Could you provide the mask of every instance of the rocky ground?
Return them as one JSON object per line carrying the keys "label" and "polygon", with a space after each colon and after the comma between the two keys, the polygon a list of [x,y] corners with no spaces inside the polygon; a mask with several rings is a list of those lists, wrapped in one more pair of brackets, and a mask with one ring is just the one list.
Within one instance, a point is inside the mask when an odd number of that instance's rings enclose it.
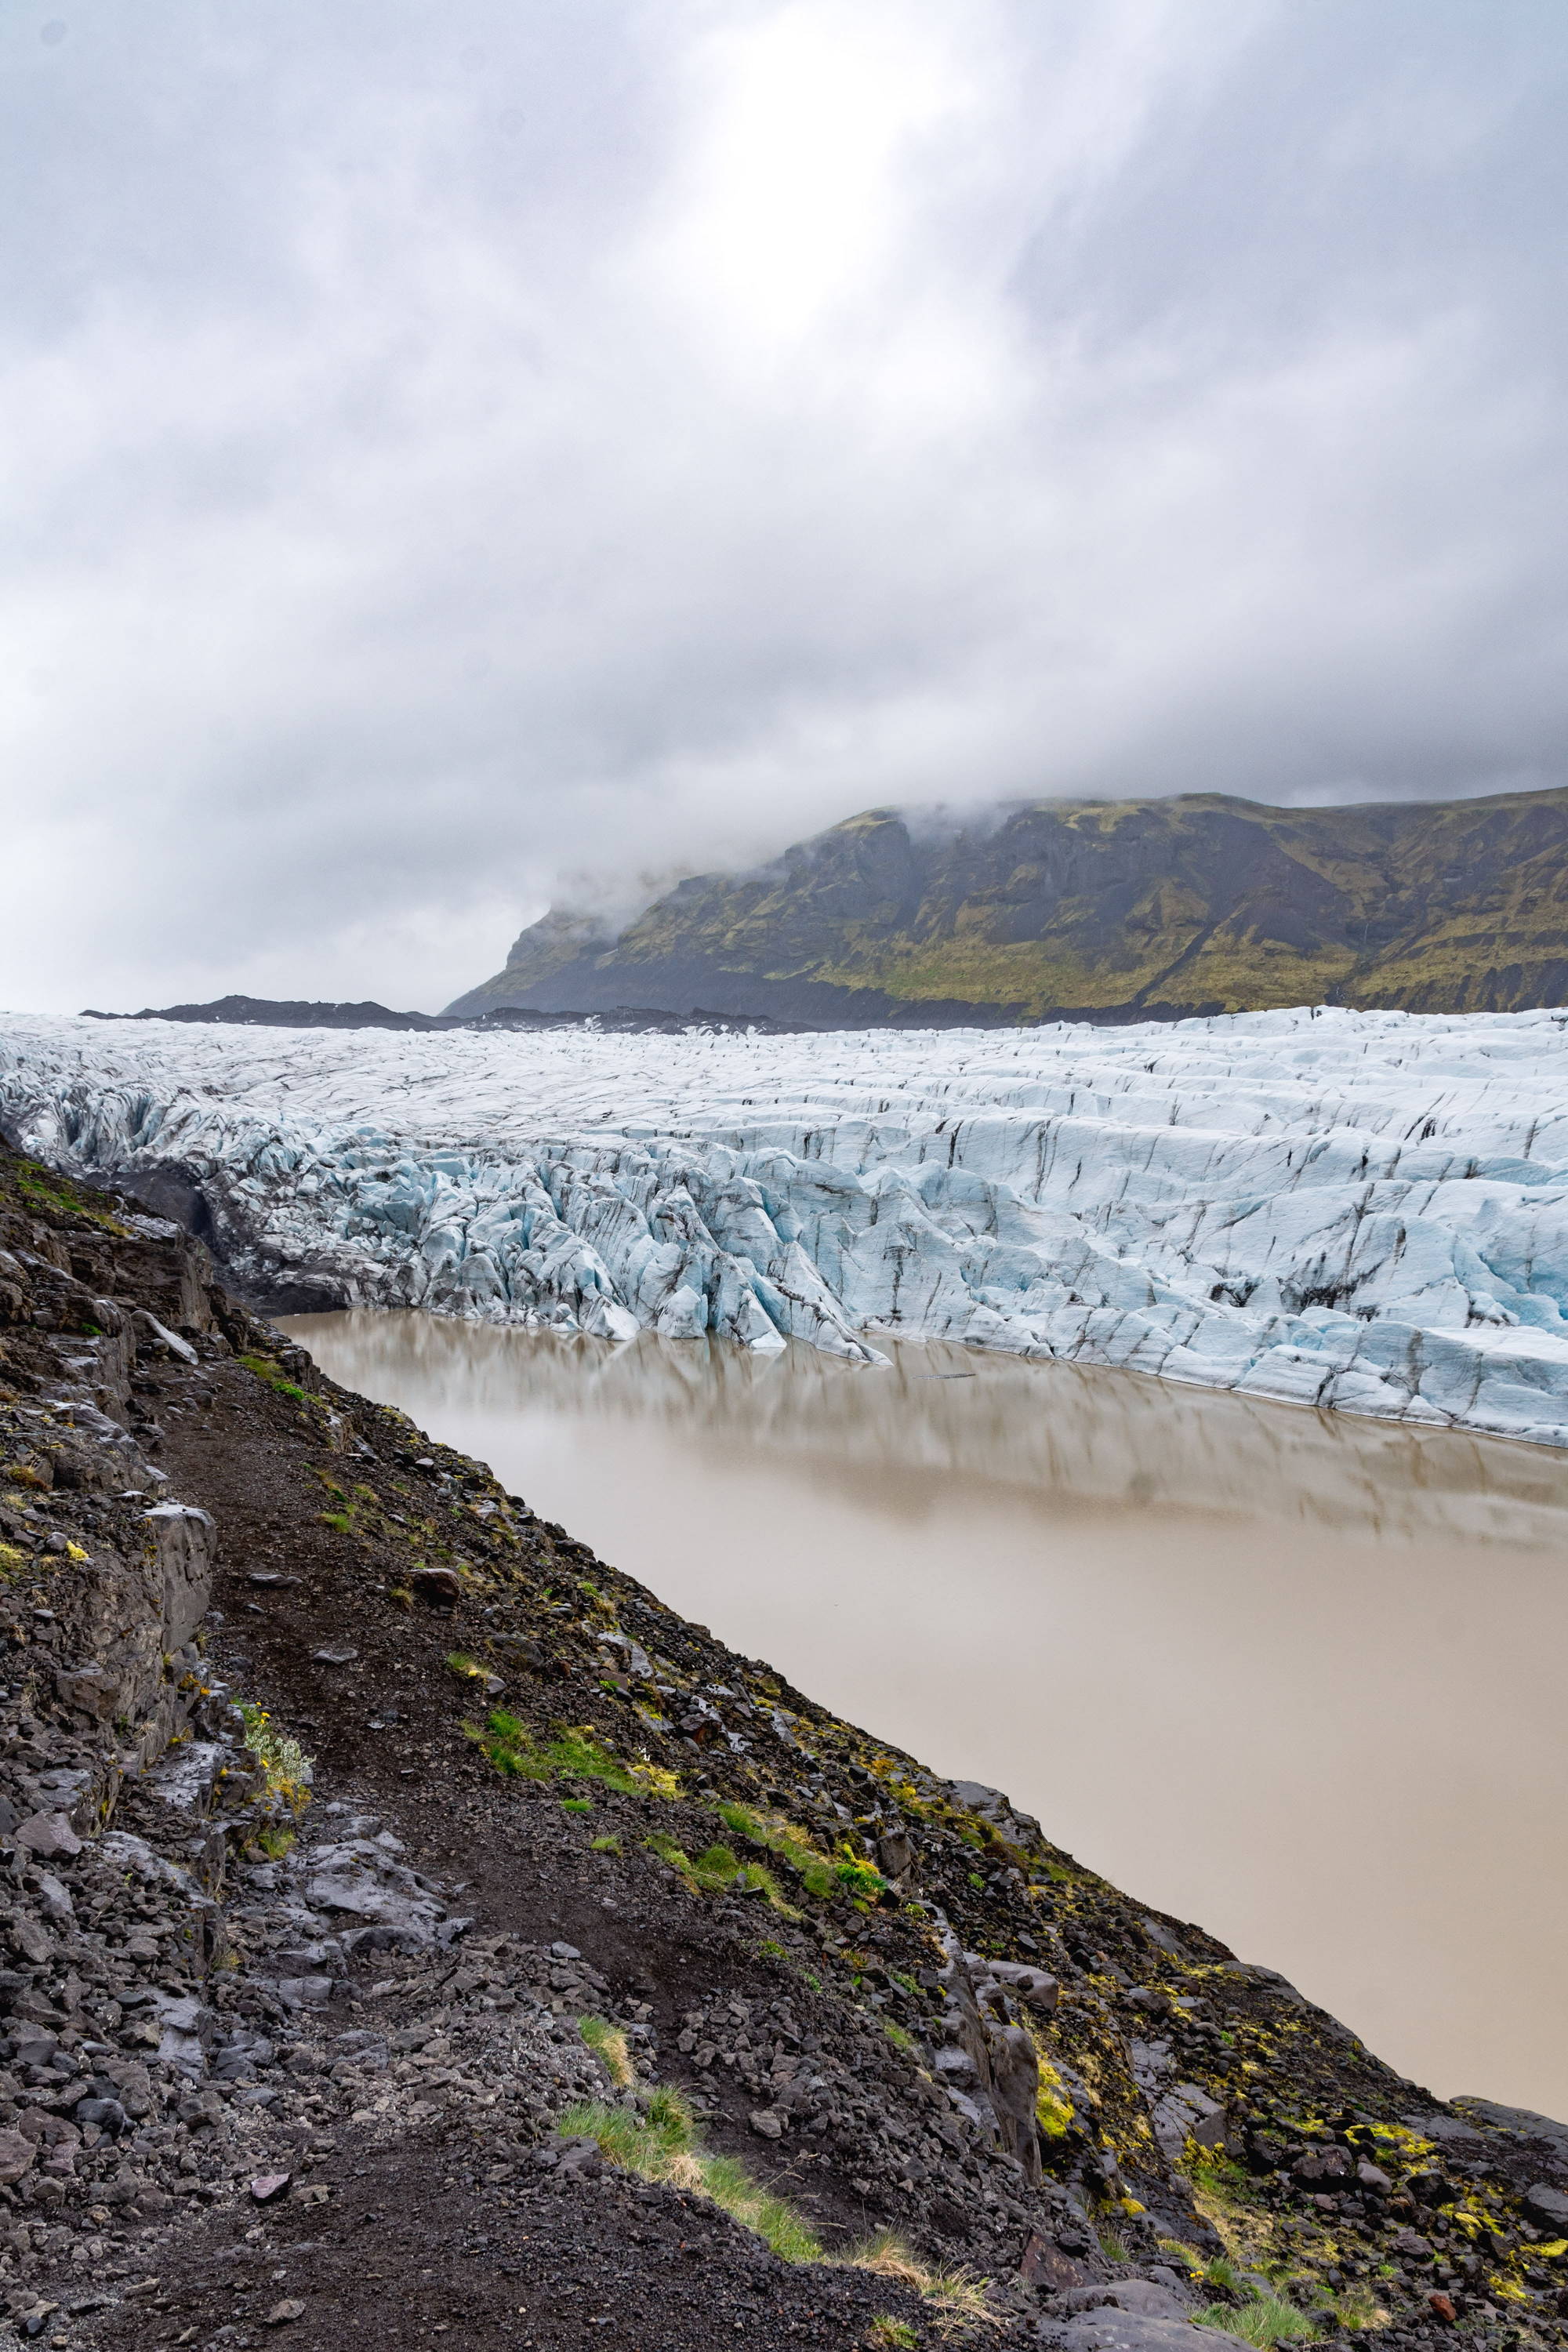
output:
{"label": "rocky ground", "polygon": [[[462,1028],[528,1030],[574,1026],[592,1020],[598,1028],[611,1033],[682,1034],[694,1025],[722,1031],[740,1025],[723,1016],[706,1014],[700,1006],[689,1015],[618,1003],[590,1015],[572,1011],[537,1012],[511,1006],[491,1008],[470,1016],[437,1015],[390,1009],[375,1002],[277,1001],[231,994],[213,1002],[151,1008],[128,1015],[89,1009],[81,1016],[96,1020],[148,1019],[257,1027],[411,1030],[426,1032]],[[791,1034],[803,1025],[752,1017],[744,1024],[748,1033]]]}
{"label": "rocky ground", "polygon": [[395,1413],[344,1393],[217,1287],[203,1249],[173,1229],[7,1155],[0,1166],[0,2309],[21,2341],[119,2347],[437,2343],[699,2352],[715,2345],[870,2347],[957,2341],[1114,2352],[1284,2341],[1568,2343],[1568,2129],[1509,2110],[1446,2105],[1384,2067],[1342,2026],[1192,1926],[1148,1913],[1056,1848],[997,1791],[937,1780],[686,1622]]}

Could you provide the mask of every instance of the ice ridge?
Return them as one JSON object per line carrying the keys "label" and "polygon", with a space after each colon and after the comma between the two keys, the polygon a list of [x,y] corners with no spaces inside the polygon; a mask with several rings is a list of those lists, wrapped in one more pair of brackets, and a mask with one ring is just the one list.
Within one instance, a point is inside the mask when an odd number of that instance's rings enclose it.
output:
{"label": "ice ridge", "polygon": [[16,1141],[84,1174],[176,1177],[200,1197],[226,1261],[260,1282],[305,1267],[353,1304],[421,1306],[489,1320],[544,1322],[604,1337],[721,1335],[759,1349],[793,1339],[872,1361],[879,1329],[1103,1364],[1312,1405],[1568,1444],[1568,1013],[1426,1017],[1318,1008],[1138,1026],[778,1036],[276,1031],[12,1015],[0,1019],[0,1120]]}

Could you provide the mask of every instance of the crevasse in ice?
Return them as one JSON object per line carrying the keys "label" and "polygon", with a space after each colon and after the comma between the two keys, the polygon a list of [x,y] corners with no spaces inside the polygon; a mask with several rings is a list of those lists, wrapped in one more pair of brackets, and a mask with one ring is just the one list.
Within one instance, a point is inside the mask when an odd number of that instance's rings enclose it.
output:
{"label": "crevasse in ice", "polygon": [[1314,1404],[1568,1444],[1568,1013],[1445,1017],[1305,1009],[1163,1025],[758,1036],[296,1031],[26,1016],[0,1018],[0,1117],[13,1139],[81,1172],[177,1175],[202,1198],[227,1260],[252,1276],[308,1268],[355,1303],[415,1305],[494,1320],[543,1321],[615,1339],[642,1328],[775,1349],[790,1337],[871,1361],[879,1328],[1100,1363]]}

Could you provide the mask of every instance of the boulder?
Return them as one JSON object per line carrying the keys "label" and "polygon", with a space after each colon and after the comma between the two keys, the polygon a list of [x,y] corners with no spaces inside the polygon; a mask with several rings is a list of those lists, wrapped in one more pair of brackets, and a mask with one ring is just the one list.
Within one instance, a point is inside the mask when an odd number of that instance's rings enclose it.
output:
{"label": "boulder", "polygon": [[990,1978],[1012,1989],[1028,2007],[1043,2016],[1052,2013],[1058,2006],[1060,1988],[1058,1979],[1047,1971],[1026,1964],[1001,1961],[986,1958],[983,1964]]}
{"label": "boulder", "polygon": [[421,1565],[415,1568],[410,1577],[410,1587],[416,1597],[426,1605],[442,1610],[451,1610],[461,1600],[463,1588],[459,1578],[453,1569],[441,1565]]}
{"label": "boulder", "polygon": [[1059,2336],[1065,2352],[1236,2352],[1237,2337],[1215,2329],[1192,2326],[1186,2319],[1122,2311],[1112,2307],[1102,2307],[1070,2319]]}
{"label": "boulder", "polygon": [[1118,2310],[1141,2316],[1185,2320],[1191,2307],[1189,2299],[1174,2288],[1147,2278],[1114,2281],[1108,2291],[1110,2301]]}
{"label": "boulder", "polygon": [[1199,2085],[1189,2082],[1177,2084],[1152,2107],[1152,2119],[1156,2140],[1171,2162],[1177,2161],[1189,2137],[1200,2147],[1218,2147],[1227,2136],[1225,2108]]}
{"label": "boulder", "polygon": [[37,1813],[25,1821],[15,1831],[15,1842],[40,1859],[72,1858],[80,1853],[83,1843],[76,1832],[68,1815],[62,1812]]}
{"label": "boulder", "polygon": [[1039,2077],[1038,2060],[1033,2041],[1025,2028],[1010,2025],[987,2031],[991,2074],[990,2095],[1005,2148],[1018,2158],[1029,2181],[1037,2181],[1041,2172],[1036,2104]]}

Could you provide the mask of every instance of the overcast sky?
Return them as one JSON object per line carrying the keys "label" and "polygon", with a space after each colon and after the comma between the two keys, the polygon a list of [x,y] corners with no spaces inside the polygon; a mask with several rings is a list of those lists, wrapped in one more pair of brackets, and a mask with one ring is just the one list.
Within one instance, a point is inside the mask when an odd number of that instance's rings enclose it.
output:
{"label": "overcast sky", "polygon": [[1547,0],[8,0],[0,16],[0,1004],[126,1007],[237,989],[435,1005],[497,967],[514,931],[552,896],[751,858],[874,802],[1219,788],[1281,801],[1466,793],[1568,782],[1565,7]]}

